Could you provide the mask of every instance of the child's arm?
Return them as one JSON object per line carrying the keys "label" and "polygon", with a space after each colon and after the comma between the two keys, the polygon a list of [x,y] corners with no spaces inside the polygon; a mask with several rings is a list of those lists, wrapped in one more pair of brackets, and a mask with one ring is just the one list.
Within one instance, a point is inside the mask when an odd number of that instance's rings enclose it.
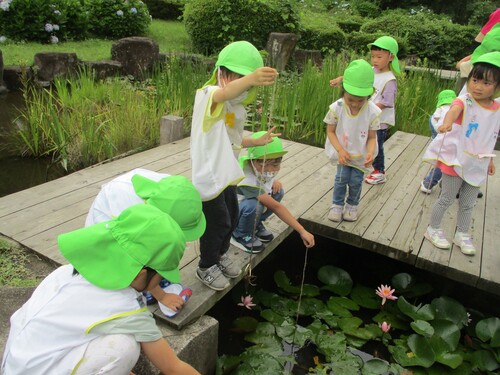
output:
{"label": "child's arm", "polygon": [[149,360],[165,375],[200,375],[200,373],[187,363],[179,359],[166,340],[162,338],[152,342],[141,342],[141,349]]}
{"label": "child's arm", "polygon": [[443,133],[448,132],[452,130],[453,123],[458,119],[461,114],[463,109],[460,105],[452,105],[451,107],[445,116],[442,125],[437,128],[439,129],[437,129],[439,133]]}
{"label": "child's arm", "polygon": [[310,233],[301,225],[284,205],[277,201],[268,194],[263,194],[257,197],[257,200],[274,213],[283,221],[290,226],[299,233],[303,241],[305,246],[309,248],[315,246],[315,241],[314,236]]}
{"label": "child's arm", "polygon": [[377,131],[375,130],[369,130],[368,132],[367,147],[367,152],[365,161],[364,166],[366,167],[370,166],[373,162],[374,158],[373,156],[375,152],[375,147],[377,147]]}
{"label": "child's arm", "polygon": [[343,78],[343,76],[340,76],[334,79],[330,80],[330,82],[329,82],[331,87],[339,87],[341,85]]}
{"label": "child's arm", "polygon": [[249,74],[240,78],[233,80],[225,85],[225,86],[215,91],[212,98],[213,103],[221,103],[235,98],[247,90],[255,86],[268,86],[274,84],[276,78],[278,74],[276,69],[269,67],[262,67]]}
{"label": "child's arm", "polygon": [[336,131],[336,124],[327,124],[327,136],[330,142],[335,149],[338,153],[339,154],[339,158],[338,159],[340,164],[346,165],[350,160],[350,156],[348,152],[343,148],[339,141],[335,131]]}
{"label": "child's arm", "polygon": [[185,302],[183,298],[176,294],[172,293],[165,293],[161,287],[157,284],[155,287],[150,290],[151,293],[155,299],[174,311],[179,311],[183,306]]}

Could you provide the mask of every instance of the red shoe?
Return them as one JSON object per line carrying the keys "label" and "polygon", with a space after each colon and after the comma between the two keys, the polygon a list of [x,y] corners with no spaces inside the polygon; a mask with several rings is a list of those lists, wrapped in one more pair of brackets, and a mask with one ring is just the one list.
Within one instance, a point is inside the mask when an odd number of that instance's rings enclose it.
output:
{"label": "red shoe", "polygon": [[385,173],[379,171],[375,169],[372,173],[365,178],[365,182],[369,184],[375,185],[378,184],[385,183],[386,181]]}

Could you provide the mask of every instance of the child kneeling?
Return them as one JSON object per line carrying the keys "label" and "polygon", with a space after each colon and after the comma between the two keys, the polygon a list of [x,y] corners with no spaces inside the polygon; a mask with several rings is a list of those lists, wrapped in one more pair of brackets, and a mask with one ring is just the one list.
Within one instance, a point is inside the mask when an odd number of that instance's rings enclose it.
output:
{"label": "child kneeling", "polygon": [[[274,137],[272,142],[264,146],[257,146],[248,148],[248,154],[240,157],[240,164],[246,177],[239,183],[237,188],[239,207],[239,215],[238,224],[233,234],[231,242],[236,246],[247,252],[258,253],[264,249],[263,243],[270,242],[274,237],[272,233],[265,228],[262,222],[274,213],[282,220],[289,225],[299,233],[306,247],[314,246],[314,236],[301,225],[284,205],[280,203],[284,195],[284,191],[281,182],[276,179],[276,174],[279,172],[283,155],[287,153],[283,148],[280,138]],[[267,132],[263,131],[252,134],[252,138],[257,139]]]}

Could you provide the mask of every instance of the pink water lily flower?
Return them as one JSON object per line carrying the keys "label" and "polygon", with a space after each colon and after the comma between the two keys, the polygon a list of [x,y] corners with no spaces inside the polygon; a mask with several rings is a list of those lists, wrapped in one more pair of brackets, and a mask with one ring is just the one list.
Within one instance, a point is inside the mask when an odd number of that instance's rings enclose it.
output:
{"label": "pink water lily flower", "polygon": [[379,322],[379,326],[382,331],[382,332],[386,333],[390,331],[391,327],[391,325],[384,321],[381,325]]}
{"label": "pink water lily flower", "polygon": [[384,305],[387,299],[394,300],[398,298],[392,294],[395,292],[395,289],[391,289],[391,287],[387,285],[382,285],[376,289],[376,294],[380,297],[382,298],[382,305]]}
{"label": "pink water lily flower", "polygon": [[250,310],[257,305],[253,303],[253,297],[250,295],[246,296],[241,296],[241,303],[238,303],[238,306],[241,306],[246,308]]}

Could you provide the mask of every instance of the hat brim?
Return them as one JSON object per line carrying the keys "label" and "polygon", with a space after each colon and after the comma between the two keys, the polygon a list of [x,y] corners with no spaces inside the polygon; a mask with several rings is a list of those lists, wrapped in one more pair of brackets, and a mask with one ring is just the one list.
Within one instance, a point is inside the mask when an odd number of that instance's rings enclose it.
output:
{"label": "hat brim", "polygon": [[[62,254],[69,263],[87,280],[94,285],[101,288],[111,290],[123,289],[129,286],[145,265],[133,257],[122,247],[121,242],[113,235],[112,230],[115,224],[114,220],[85,227],[59,236],[57,241]],[[180,282],[180,274],[178,266],[170,269],[154,270],[162,276],[172,282]]]}
{"label": "hat brim", "polygon": [[345,79],[342,83],[344,90],[350,94],[355,96],[364,97],[368,97],[372,95],[374,91],[374,88],[362,88],[356,87],[345,82]]}
{"label": "hat brim", "polygon": [[194,241],[198,239],[202,236],[205,231],[206,227],[206,219],[203,213],[202,213],[199,220],[197,224],[194,228],[184,228],[180,227],[185,236],[187,242],[188,241]]}

